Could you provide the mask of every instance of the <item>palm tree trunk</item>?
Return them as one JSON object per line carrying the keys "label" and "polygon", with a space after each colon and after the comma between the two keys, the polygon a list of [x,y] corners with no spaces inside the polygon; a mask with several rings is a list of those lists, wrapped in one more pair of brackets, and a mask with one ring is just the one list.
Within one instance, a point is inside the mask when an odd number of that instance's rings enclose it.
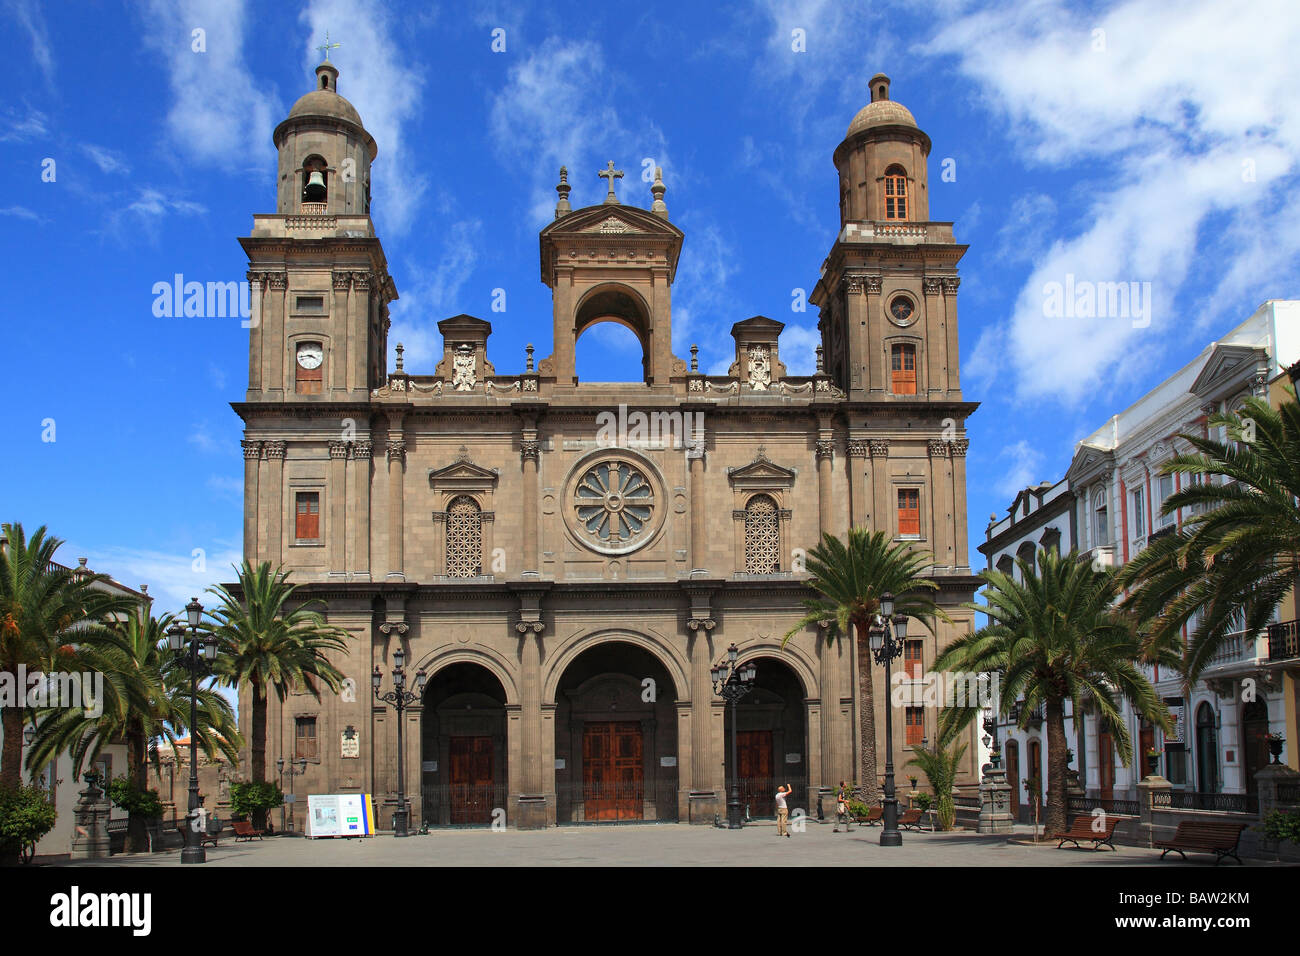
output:
{"label": "palm tree trunk", "polygon": [[[22,732],[22,709],[18,707],[2,707],[0,711],[2,717],[3,739],[3,754],[0,760],[0,788],[12,790],[17,789],[21,784]],[[18,692],[25,693],[25,688],[20,688]]]}
{"label": "palm tree trunk", "polygon": [[1048,754],[1047,807],[1044,823],[1046,835],[1067,830],[1066,811],[1067,742],[1064,717],[1064,698],[1059,696],[1049,696],[1046,701],[1045,719],[1047,724]]}
{"label": "palm tree trunk", "polygon": [[[255,677],[252,683],[252,714],[250,768],[253,782],[266,783],[266,744],[267,700],[264,685]],[[265,829],[266,809],[258,809],[253,816],[253,828],[258,829]]]}
{"label": "palm tree trunk", "polygon": [[865,804],[873,806],[879,799],[879,785],[877,769],[876,737],[872,661],[868,629],[863,623],[855,621],[858,664],[858,683],[860,714],[859,724],[860,732],[860,771],[859,784]]}
{"label": "palm tree trunk", "polygon": [[[135,720],[127,735],[128,757],[128,777],[132,788],[139,793],[143,793],[147,787],[146,747],[143,727]],[[129,853],[147,852],[149,848],[146,819],[133,809],[129,814],[125,851]]]}

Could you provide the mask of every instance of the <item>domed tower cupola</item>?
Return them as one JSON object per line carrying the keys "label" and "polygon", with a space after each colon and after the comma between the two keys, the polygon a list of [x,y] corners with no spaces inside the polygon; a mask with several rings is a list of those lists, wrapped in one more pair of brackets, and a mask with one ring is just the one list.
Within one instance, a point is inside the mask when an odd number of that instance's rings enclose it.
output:
{"label": "domed tower cupola", "polygon": [[298,100],[273,133],[278,155],[277,212],[286,215],[368,215],[370,207],[370,167],[378,152],[374,139],[365,129],[357,110],[338,91],[339,70],[326,58],[315,70],[316,80],[313,89]]}
{"label": "domed tower cupola", "polygon": [[841,223],[872,221],[927,221],[929,216],[926,166],[931,144],[929,137],[919,129],[910,111],[903,105],[890,99],[890,78],[879,72],[869,81],[870,101],[854,116],[843,141],[834,152],[834,163],[839,172]]}

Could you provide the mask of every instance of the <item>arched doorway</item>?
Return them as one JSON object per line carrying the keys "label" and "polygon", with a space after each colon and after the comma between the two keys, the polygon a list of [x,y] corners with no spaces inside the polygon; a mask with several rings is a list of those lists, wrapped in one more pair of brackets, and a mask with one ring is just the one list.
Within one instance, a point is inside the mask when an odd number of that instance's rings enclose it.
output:
{"label": "arched doorway", "polygon": [[422,726],[422,774],[423,822],[428,826],[482,826],[505,820],[507,800],[506,694],[499,680],[487,669],[475,663],[457,662],[435,672],[426,684]]}
{"label": "arched doorway", "polygon": [[1039,739],[1035,738],[1028,741],[1028,757],[1026,767],[1026,775],[1027,781],[1025,790],[1027,806],[1031,814],[1036,803],[1041,817],[1045,790],[1044,781],[1041,743]]}
{"label": "arched doorway", "polygon": [[660,661],[644,648],[615,640],[582,651],[563,671],[556,692],[555,745],[556,810],[558,823],[610,823],[650,820],[677,820],[678,796],[676,686]]}
{"label": "arched doorway", "polygon": [[724,718],[724,736],[726,783],[726,801],[730,800],[732,781],[737,769],[742,812],[753,818],[775,818],[775,791],[780,784],[790,785],[794,793],[788,804],[792,812],[797,809],[809,810],[806,729],[804,690],[796,674],[785,662],[773,657],[749,658],[755,665],[754,689],[736,704],[736,765],[732,761],[732,708],[727,706]]}
{"label": "arched doorway", "polygon": [[1220,784],[1217,737],[1214,712],[1208,703],[1204,702],[1197,708],[1196,727],[1197,778],[1197,790],[1201,793],[1219,793]]}
{"label": "arched doorway", "polygon": [[1242,714],[1242,751],[1246,794],[1253,795],[1257,793],[1257,784],[1255,776],[1270,761],[1269,752],[1265,736],[1268,732],[1269,719],[1267,703],[1258,699],[1243,705]]}

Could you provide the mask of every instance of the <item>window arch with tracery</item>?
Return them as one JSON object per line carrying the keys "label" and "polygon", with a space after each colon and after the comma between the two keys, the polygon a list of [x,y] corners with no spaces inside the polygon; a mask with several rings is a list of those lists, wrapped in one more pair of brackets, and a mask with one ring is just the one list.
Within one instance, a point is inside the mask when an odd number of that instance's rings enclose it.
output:
{"label": "window arch with tracery", "polygon": [[752,574],[766,574],[779,572],[781,551],[778,507],[769,495],[756,495],[747,504],[745,510],[745,558],[746,572]]}
{"label": "window arch with tracery", "polygon": [[461,495],[452,500],[447,507],[446,530],[446,572],[448,577],[469,578],[478,576],[481,572],[482,546],[482,513],[478,504],[469,496]]}

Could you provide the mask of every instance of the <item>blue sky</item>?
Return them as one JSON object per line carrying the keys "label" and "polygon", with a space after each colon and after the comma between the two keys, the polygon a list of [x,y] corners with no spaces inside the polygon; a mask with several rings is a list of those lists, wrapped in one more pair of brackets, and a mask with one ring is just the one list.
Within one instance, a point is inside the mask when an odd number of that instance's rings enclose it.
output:
{"label": "blue sky", "polygon": [[[3,340],[8,372],[2,424],[9,464],[0,475],[5,520],[48,526],[68,543],[62,554],[158,594],[167,610],[229,575],[241,547],[241,424],[227,404],[243,397],[248,336],[237,320],[154,317],[152,286],[177,274],[204,282],[242,279],[247,263],[237,242],[255,213],[274,212],[273,127],[311,86],[316,47],[329,29],[341,86],[380,145],[373,173],[374,216],[399,292],[390,344],[405,342],[407,371],[432,373],[439,319],[465,311],[494,323],[488,353],[500,373],[522,369],[525,342],[550,352],[550,296],[539,280],[536,232],[551,219],[558,166],[569,166],[575,207],[601,201],[605,187],[594,173],[610,159],[627,172],[619,197],[648,208],[644,163],[663,166],[671,219],[687,234],[674,292],[674,349],[681,356],[697,341],[705,369],[726,371],[732,322],[760,313],[785,322],[781,353],[792,373],[811,370],[816,314],[792,312],[792,289],[810,289],[838,228],[833,153],[879,70],[931,138],[931,218],[951,221],[970,250],[961,265],[960,321],[964,395],[984,404],[968,423],[971,560],[990,512],[1002,513],[1018,488],[1063,474],[1075,442],[1178,368],[1266,299],[1299,296],[1300,11],[1293,3],[945,4],[799,2],[713,5],[441,4],[324,0],[299,5],[228,0],[51,5],[0,0],[0,54],[7,66],[0,106],[0,245],[7,267]],[[1151,321],[1045,316],[1043,285],[1065,280],[1152,283]],[[639,352],[610,325],[580,342],[579,373],[588,379],[637,379]],[[505,313],[490,311],[496,288],[507,290]],[[492,52],[493,30],[504,30],[505,52]]]}

